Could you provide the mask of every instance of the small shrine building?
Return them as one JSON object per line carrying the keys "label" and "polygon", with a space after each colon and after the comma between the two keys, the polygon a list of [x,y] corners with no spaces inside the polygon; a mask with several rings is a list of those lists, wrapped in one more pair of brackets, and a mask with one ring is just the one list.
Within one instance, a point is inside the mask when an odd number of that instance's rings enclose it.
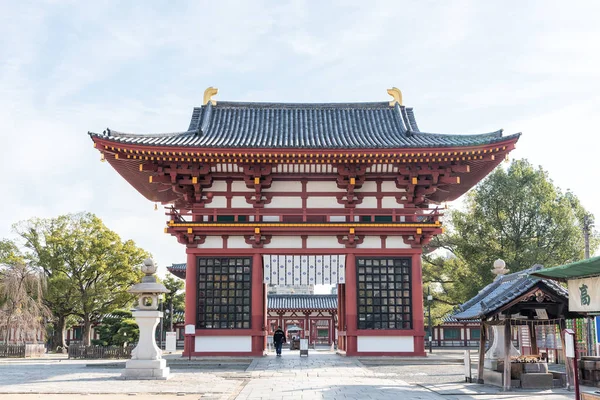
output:
{"label": "small shrine building", "polygon": [[426,133],[419,130],[412,107],[404,107],[399,89],[389,89],[390,102],[315,104],[228,102],[215,101],[216,89],[208,88],[201,107],[194,108],[188,129],[182,132],[158,134],[129,134],[107,129],[101,133],[89,133],[102,158],[147,199],[168,206],[165,233],[173,236],[187,249],[185,323],[196,326],[194,338],[185,349],[184,355],[262,355],[266,349],[267,327],[267,284],[337,284],[337,313],[338,349],[349,355],[425,355],[421,266],[422,246],[442,231],[440,203],[457,199],[489,173],[513,150],[520,134],[503,136],[502,131],[475,135]]}

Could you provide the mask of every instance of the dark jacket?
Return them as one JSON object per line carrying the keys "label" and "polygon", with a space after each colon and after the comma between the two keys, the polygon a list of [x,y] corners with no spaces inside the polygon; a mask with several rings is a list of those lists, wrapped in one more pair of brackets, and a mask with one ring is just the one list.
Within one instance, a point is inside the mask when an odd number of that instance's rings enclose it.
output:
{"label": "dark jacket", "polygon": [[274,333],[273,338],[273,342],[276,344],[282,343],[286,343],[286,339],[283,330],[279,329],[277,329]]}

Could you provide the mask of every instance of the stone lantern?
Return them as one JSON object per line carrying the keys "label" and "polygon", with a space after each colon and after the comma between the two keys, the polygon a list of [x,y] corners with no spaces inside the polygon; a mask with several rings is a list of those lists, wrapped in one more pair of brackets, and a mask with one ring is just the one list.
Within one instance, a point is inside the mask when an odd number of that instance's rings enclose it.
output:
{"label": "stone lantern", "polygon": [[[484,367],[495,370],[497,367],[498,360],[504,360],[505,356],[505,349],[504,345],[505,341],[505,332],[503,326],[494,325],[492,328],[492,334],[493,340],[489,348],[485,354]],[[507,269],[505,261],[501,259],[497,259],[493,264],[493,269],[490,271],[497,277],[493,280],[503,279],[501,278],[510,271]],[[509,352],[510,356],[516,356],[520,355],[519,350],[515,348],[511,339],[509,346]]]}
{"label": "stone lantern", "polygon": [[155,274],[157,267],[152,259],[146,259],[141,268],[146,275],[142,278],[142,282],[131,287],[128,292],[137,295],[138,304],[132,313],[139,327],[139,338],[138,345],[132,350],[132,358],[126,362],[126,367],[121,376],[126,379],[141,379],[152,380],[169,378],[170,370],[166,365],[166,360],[162,359],[162,352],[155,343],[155,330],[163,314],[158,309],[158,298],[160,294],[169,292],[164,285],[158,282]]}

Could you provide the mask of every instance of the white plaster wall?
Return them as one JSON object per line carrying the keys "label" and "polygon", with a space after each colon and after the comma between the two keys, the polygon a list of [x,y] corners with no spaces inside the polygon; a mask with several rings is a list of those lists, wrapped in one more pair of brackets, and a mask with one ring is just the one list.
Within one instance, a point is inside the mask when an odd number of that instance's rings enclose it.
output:
{"label": "white plaster wall", "polygon": [[377,200],[374,196],[370,196],[363,198],[363,201],[359,204],[356,205],[356,208],[377,208]]}
{"label": "white plaster wall", "polygon": [[337,216],[333,215],[328,218],[330,218],[330,222],[346,222],[346,216]]}
{"label": "white plaster wall", "polygon": [[195,336],[195,352],[248,352],[252,351],[251,340],[251,336]]}
{"label": "white plaster wall", "polygon": [[231,204],[233,208],[253,208],[252,204],[247,203],[245,197],[238,196],[234,196],[233,198],[232,196],[232,200]]}
{"label": "white plaster wall", "polygon": [[344,245],[339,243],[337,237],[333,236],[309,236],[307,239],[307,248],[344,248]]}
{"label": "white plaster wall", "polygon": [[197,246],[200,248],[222,248],[223,246],[223,240],[221,236],[207,236],[204,243]]}
{"label": "white plaster wall", "polygon": [[395,249],[407,249],[411,248],[409,244],[404,243],[403,238],[399,236],[388,236],[386,240],[386,248]]}
{"label": "white plaster wall", "polygon": [[414,336],[357,336],[357,352],[414,352]]}
{"label": "white plaster wall", "polygon": [[205,190],[210,191],[217,191],[226,192],[227,190],[227,183],[224,181],[213,181],[212,186],[209,188]]}
{"label": "white plaster wall", "polygon": [[307,197],[307,208],[344,208],[344,204],[339,204],[335,197]]}
{"label": "white plaster wall", "polygon": [[356,190],[358,192],[376,192],[377,190],[377,183],[374,181],[365,181],[362,186],[361,188]]}
{"label": "white plaster wall", "polygon": [[380,236],[365,236],[362,244],[357,245],[358,248],[381,248],[381,240]]}
{"label": "white plaster wall", "polygon": [[209,203],[210,207],[219,208],[223,208],[227,207],[227,200],[225,196],[214,196],[212,199],[211,203]]}
{"label": "white plaster wall", "polygon": [[229,236],[228,239],[228,243],[227,241],[228,248],[247,248],[250,246],[245,242],[245,238],[242,236]]}
{"label": "white plaster wall", "polygon": [[302,208],[302,198],[300,197],[284,196],[286,197],[273,197],[270,203],[265,205],[265,208]]}
{"label": "white plaster wall", "polygon": [[337,184],[333,181],[310,181],[308,182],[307,183],[307,191],[308,193],[313,192],[331,192],[340,191],[340,189],[338,189]]}
{"label": "white plaster wall", "polygon": [[382,208],[402,208],[405,206],[402,204],[398,204],[395,197],[388,196],[384,196],[382,199]]}
{"label": "white plaster wall", "polygon": [[382,182],[382,192],[396,192],[401,193],[406,192],[406,188],[397,188],[396,183],[393,181],[386,181]]}
{"label": "white plaster wall", "polygon": [[302,241],[301,237],[297,236],[272,236],[271,241],[269,244],[264,245],[265,248],[302,248]]}
{"label": "white plaster wall", "polygon": [[265,192],[302,192],[302,183],[298,181],[273,181],[271,187],[263,190]]}
{"label": "white plaster wall", "polygon": [[255,192],[253,191],[255,190],[246,187],[246,183],[243,181],[233,181],[232,184],[232,191]]}

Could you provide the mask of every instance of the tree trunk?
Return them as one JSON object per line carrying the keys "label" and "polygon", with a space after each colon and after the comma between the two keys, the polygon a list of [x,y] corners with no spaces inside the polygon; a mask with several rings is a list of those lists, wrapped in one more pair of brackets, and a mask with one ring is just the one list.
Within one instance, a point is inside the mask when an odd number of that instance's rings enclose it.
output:
{"label": "tree trunk", "polygon": [[59,316],[54,324],[54,329],[53,334],[51,340],[51,349],[55,351],[57,347],[66,347],[65,338],[64,334],[66,322],[66,316]]}
{"label": "tree trunk", "polygon": [[83,331],[82,335],[83,343],[84,346],[90,346],[91,342],[91,322],[88,316],[86,315],[83,320]]}

